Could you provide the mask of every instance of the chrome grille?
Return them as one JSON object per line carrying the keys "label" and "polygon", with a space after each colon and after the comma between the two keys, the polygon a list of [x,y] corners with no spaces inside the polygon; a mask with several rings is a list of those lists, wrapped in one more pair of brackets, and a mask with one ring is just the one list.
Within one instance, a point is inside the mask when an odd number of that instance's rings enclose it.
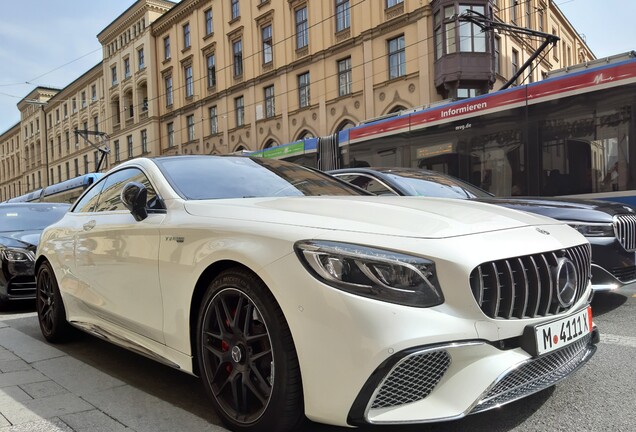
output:
{"label": "chrome grille", "polygon": [[636,215],[627,214],[615,215],[613,219],[614,228],[617,238],[623,247],[628,251],[636,251]]}
{"label": "chrome grille", "polygon": [[591,334],[562,349],[541,357],[535,358],[513,369],[491,388],[487,392],[469,414],[473,414],[506,404],[542,390],[551,386],[569,375],[589,360],[597,348],[591,344]]}
{"label": "chrome grille", "polygon": [[450,366],[451,360],[446,350],[414,354],[405,358],[398,362],[380,385],[380,389],[372,400],[371,409],[393,407],[424,399],[432,392]]}
{"label": "chrome grille", "polygon": [[577,302],[584,293],[591,275],[591,249],[589,243],[568,249],[495,261],[482,264],[473,270],[470,277],[470,284],[474,297],[482,311],[490,318],[511,319],[531,318],[552,315],[570,309],[561,307],[556,294],[557,275],[556,270],[559,258],[568,258],[574,265],[578,279],[573,305]]}

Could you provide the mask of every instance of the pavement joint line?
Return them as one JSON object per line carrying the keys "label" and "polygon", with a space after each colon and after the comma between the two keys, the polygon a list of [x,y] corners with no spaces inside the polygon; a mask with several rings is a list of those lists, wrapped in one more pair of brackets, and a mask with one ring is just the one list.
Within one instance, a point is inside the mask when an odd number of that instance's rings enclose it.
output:
{"label": "pavement joint line", "polygon": [[[57,418],[58,418],[60,422],[67,426],[70,430],[75,431],[68,423],[63,420],[62,416],[58,416]],[[86,411],[81,411],[84,412],[88,412]]]}
{"label": "pavement joint line", "polygon": [[96,407],[97,410],[112,420],[126,428],[131,428],[125,424],[117,418],[113,416],[107,412],[98,407]]}

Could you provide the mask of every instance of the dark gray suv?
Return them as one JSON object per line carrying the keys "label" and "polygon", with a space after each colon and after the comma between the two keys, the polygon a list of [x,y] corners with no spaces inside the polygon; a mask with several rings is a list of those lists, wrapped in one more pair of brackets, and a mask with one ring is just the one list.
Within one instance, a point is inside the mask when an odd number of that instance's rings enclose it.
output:
{"label": "dark gray suv", "polygon": [[408,168],[383,168],[351,168],[329,171],[328,173],[372,193],[380,195],[420,196],[449,198],[470,199],[543,215],[566,222],[586,237],[592,246],[592,286],[595,291],[605,291],[636,283],[636,209],[627,205],[608,201],[545,197],[496,197],[488,192],[456,178],[433,171]]}

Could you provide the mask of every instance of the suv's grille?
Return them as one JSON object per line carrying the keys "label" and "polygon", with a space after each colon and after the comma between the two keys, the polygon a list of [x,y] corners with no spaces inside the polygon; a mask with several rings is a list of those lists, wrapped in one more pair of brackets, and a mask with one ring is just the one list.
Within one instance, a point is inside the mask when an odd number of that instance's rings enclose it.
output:
{"label": "suv's grille", "polygon": [[481,399],[471,412],[471,414],[497,407],[514,401],[549,387],[553,385],[573,372],[589,360],[596,348],[591,343],[591,334],[562,349],[540,357],[532,359],[518,367],[514,368],[490,389]]}
{"label": "suv's grille", "polygon": [[[482,311],[491,318],[531,318],[556,314],[568,309],[580,299],[586,289],[591,273],[591,251],[589,243],[568,249],[495,261],[482,264],[473,270],[470,277],[470,282],[473,294]],[[577,284],[573,299],[567,307],[563,307],[557,297],[557,266],[564,258],[572,262],[576,270]]]}
{"label": "suv's grille", "polygon": [[424,399],[430,394],[450,366],[451,360],[446,350],[419,353],[406,357],[396,364],[383,382],[371,405],[371,409],[392,407]]}
{"label": "suv's grille", "polygon": [[626,214],[622,214],[614,216],[614,227],[617,238],[623,247],[628,251],[636,251],[636,215]]}

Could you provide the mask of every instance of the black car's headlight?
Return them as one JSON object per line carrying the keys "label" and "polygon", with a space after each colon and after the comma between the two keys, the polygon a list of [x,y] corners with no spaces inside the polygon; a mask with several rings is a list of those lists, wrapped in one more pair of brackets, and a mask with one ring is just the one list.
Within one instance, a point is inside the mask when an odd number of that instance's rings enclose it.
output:
{"label": "black car's headlight", "polygon": [[311,274],[324,283],[353,294],[388,302],[417,307],[430,307],[444,303],[443,295],[436,274],[434,262],[424,258],[360,245],[328,241],[318,241],[308,240],[296,242],[295,249],[298,257]]}
{"label": "black car's headlight", "polygon": [[26,249],[12,248],[6,248],[2,250],[3,259],[10,262],[20,262],[35,261],[34,253]]}
{"label": "black car's headlight", "polygon": [[615,233],[613,224],[609,223],[591,223],[571,222],[567,222],[567,224],[578,231],[583,235],[587,237],[615,237]]}

